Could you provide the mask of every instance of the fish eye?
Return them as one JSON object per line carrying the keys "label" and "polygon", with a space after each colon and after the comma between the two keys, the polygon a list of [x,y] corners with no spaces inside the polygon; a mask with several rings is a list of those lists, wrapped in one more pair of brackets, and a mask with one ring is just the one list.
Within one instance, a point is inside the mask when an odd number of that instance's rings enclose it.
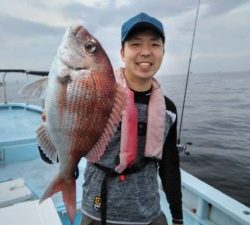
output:
{"label": "fish eye", "polygon": [[92,41],[88,41],[90,42],[85,43],[84,47],[86,51],[86,52],[90,53],[94,53],[96,50],[96,44]]}

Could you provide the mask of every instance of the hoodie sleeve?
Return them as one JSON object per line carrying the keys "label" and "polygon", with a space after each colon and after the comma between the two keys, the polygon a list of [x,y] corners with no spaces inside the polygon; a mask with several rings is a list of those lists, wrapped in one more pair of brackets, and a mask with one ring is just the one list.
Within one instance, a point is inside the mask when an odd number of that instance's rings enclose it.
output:
{"label": "hoodie sleeve", "polygon": [[172,101],[165,97],[167,110],[176,115],[175,120],[170,129],[165,141],[163,149],[163,154],[162,159],[159,164],[159,173],[162,183],[163,189],[166,195],[170,208],[173,220],[173,223],[179,224],[183,223],[182,205],[181,182],[180,170],[179,155],[177,147],[177,111],[175,106]]}

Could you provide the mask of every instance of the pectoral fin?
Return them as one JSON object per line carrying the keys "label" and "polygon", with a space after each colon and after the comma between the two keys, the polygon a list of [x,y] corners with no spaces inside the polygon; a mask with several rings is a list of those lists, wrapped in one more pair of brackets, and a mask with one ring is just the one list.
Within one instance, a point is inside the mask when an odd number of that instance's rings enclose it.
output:
{"label": "pectoral fin", "polygon": [[48,83],[48,77],[44,78],[43,78],[30,83],[24,86],[19,92],[19,93],[24,95],[26,96],[30,96],[39,98],[44,99]]}

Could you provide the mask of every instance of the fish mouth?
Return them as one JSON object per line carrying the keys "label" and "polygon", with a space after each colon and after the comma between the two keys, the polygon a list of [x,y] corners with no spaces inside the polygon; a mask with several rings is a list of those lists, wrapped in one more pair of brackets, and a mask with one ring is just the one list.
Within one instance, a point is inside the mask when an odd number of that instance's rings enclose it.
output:
{"label": "fish mouth", "polygon": [[78,71],[88,71],[89,69],[90,68],[86,65],[87,66],[83,65],[84,66],[80,65],[74,65],[69,62],[69,61],[64,58],[65,57],[60,56],[59,59],[62,64],[66,66],[71,70]]}
{"label": "fish mouth", "polygon": [[89,71],[90,69],[84,66],[74,66],[67,64],[68,67],[73,71],[75,71],[85,73]]}
{"label": "fish mouth", "polygon": [[76,36],[77,36],[80,31],[83,30],[87,30],[81,25],[74,25],[76,26],[71,26],[71,30],[73,35]]}
{"label": "fish mouth", "polygon": [[76,67],[71,69],[74,69],[72,70],[79,71],[85,71],[90,70],[88,68],[84,67]]}

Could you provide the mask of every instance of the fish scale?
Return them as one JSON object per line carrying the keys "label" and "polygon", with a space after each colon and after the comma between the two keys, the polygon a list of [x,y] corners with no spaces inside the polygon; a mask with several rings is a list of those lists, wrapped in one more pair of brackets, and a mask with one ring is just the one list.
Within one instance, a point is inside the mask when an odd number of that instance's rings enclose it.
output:
{"label": "fish scale", "polygon": [[[105,89],[106,87],[101,86],[99,87],[94,84],[99,82],[93,82],[93,80],[102,80],[100,75],[97,73],[91,73],[89,79],[80,79],[70,84],[72,87],[68,89],[73,91],[68,96],[64,110],[65,118],[71,118],[74,120],[66,122],[66,124],[72,124],[68,127],[67,134],[76,138],[71,138],[72,142],[72,148],[75,148],[74,145],[78,147],[86,146],[85,151],[81,151],[84,156],[88,150],[92,148],[102,134],[109,117],[108,116],[111,112],[112,106],[114,103],[114,96],[112,96],[113,90],[109,86],[109,94]],[[104,89],[104,93],[108,96],[97,97],[95,89],[96,90]],[[100,110],[99,103],[101,101],[103,101],[102,108],[105,104],[105,109]],[[78,146],[79,139],[82,143],[85,139],[87,141],[80,146]],[[86,120],[92,122],[90,123],[86,123]],[[74,89],[78,93],[74,94]],[[69,117],[68,115],[74,115],[73,117]],[[85,90],[84,87],[88,87]],[[64,118],[61,119],[64,121]],[[101,151],[101,148],[98,149]]]}

